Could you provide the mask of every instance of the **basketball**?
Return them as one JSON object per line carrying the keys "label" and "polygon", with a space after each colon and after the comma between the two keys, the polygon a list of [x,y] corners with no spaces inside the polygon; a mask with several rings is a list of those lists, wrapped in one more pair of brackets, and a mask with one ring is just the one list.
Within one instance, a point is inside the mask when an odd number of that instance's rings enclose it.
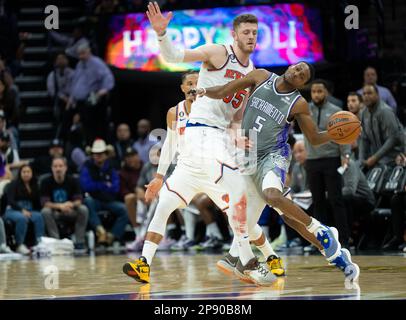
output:
{"label": "basketball", "polygon": [[346,111],[341,111],[334,114],[329,117],[327,126],[328,134],[333,141],[338,144],[351,144],[357,139],[361,132],[361,123],[357,117],[353,113]]}

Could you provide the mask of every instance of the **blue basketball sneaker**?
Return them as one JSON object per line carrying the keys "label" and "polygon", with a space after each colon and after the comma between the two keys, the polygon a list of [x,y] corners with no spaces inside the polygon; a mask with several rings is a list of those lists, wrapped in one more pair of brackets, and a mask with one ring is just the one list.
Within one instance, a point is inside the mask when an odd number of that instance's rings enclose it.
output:
{"label": "blue basketball sneaker", "polygon": [[352,262],[350,253],[346,248],[342,249],[340,255],[330,262],[330,264],[334,265],[342,271],[344,272],[346,282],[354,282],[358,280],[360,273],[360,269],[358,265]]}
{"label": "blue basketball sneaker", "polygon": [[341,245],[338,240],[338,233],[337,229],[333,227],[329,228],[329,227],[322,225],[326,229],[319,230],[316,238],[320,243],[323,247],[325,252],[325,256],[328,261],[330,261],[334,259],[340,254],[341,246]]}

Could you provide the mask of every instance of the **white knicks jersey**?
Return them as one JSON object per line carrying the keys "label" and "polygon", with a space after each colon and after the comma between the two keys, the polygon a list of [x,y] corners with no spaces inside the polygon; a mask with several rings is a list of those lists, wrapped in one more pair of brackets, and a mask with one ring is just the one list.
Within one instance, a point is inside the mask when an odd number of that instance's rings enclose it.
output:
{"label": "white knicks jersey", "polygon": [[175,127],[177,138],[177,152],[180,153],[184,145],[184,134],[187,122],[189,118],[189,114],[187,111],[185,101],[184,99],[183,101],[179,102],[176,107],[176,129]]}
{"label": "white knicks jersey", "polygon": [[[189,118],[189,123],[199,123],[224,129],[228,127],[234,115],[242,105],[243,100],[248,94],[248,90],[245,89],[222,99],[212,99],[206,96],[198,97],[194,103]],[[208,88],[210,87],[224,85],[233,80],[243,77],[254,69],[253,63],[250,59],[247,66],[245,66],[239,62],[235,54],[231,45],[225,46],[228,54],[228,57],[224,65],[218,69],[208,69],[202,65],[199,74],[197,86],[199,88]]]}

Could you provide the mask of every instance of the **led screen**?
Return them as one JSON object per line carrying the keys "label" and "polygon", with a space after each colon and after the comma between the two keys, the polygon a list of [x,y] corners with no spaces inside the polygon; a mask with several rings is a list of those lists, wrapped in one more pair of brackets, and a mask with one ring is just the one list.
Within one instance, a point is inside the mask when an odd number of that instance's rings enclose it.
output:
{"label": "led screen", "polygon": [[[284,66],[303,60],[311,63],[323,60],[323,53],[321,39],[320,16],[317,10],[308,8],[301,4],[276,4],[271,6],[245,6],[237,7],[174,11],[174,16],[169,25],[167,32],[176,46],[192,49],[207,43],[231,44],[233,40],[231,32],[233,19],[237,16],[244,13],[251,13],[257,16],[259,21],[258,39],[256,49],[251,57],[256,67]],[[130,14],[112,16],[110,23],[110,33],[105,58],[108,63],[119,68],[132,69],[146,71],[181,71],[200,68],[200,63],[184,63],[174,64],[168,63],[161,57],[155,33],[152,29],[145,13],[132,13]]]}

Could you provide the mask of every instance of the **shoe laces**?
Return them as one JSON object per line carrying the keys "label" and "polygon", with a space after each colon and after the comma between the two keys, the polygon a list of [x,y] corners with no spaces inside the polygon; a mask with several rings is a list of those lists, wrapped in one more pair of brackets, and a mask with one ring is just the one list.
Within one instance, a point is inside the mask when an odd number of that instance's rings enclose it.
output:
{"label": "shoe laces", "polygon": [[267,268],[266,268],[261,264],[257,261],[256,262],[256,268],[257,270],[261,275],[265,277],[267,276],[269,272]]}

